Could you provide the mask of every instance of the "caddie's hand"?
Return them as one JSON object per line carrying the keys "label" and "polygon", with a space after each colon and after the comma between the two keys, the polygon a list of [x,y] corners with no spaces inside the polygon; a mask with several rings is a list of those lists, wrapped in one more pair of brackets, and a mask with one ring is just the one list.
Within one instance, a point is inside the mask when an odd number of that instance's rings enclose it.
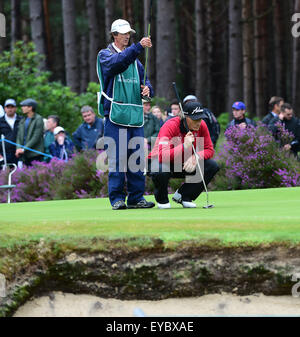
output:
{"label": "caddie's hand", "polygon": [[288,151],[291,150],[291,145],[290,144],[286,144],[285,146],[284,144],[284,150]]}
{"label": "caddie's hand", "polygon": [[24,152],[24,149],[17,149],[15,155],[18,159]]}
{"label": "caddie's hand", "polygon": [[0,156],[0,161],[4,160],[3,159],[3,156],[1,154]]}
{"label": "caddie's hand", "polygon": [[148,96],[149,98],[150,94],[150,90],[148,86],[141,85],[142,93],[141,92],[142,96]]}
{"label": "caddie's hand", "polygon": [[193,143],[195,139],[194,140],[194,136],[192,132],[190,130],[186,135],[184,139],[184,147],[186,148],[190,148],[188,147],[192,146]]}
{"label": "caddie's hand", "polygon": [[145,37],[141,39],[140,44],[141,44],[143,48],[151,48],[152,46],[151,38],[149,37]]}
{"label": "caddie's hand", "polygon": [[196,167],[197,164],[196,159],[194,155],[193,155],[184,163],[183,168],[186,172],[191,173],[195,171]]}

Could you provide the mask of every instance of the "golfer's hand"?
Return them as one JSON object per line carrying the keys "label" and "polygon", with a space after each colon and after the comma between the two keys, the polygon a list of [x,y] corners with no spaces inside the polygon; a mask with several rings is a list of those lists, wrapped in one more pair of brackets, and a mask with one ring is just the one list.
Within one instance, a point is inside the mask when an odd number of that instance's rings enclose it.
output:
{"label": "golfer's hand", "polygon": [[0,156],[0,161],[4,160],[3,159],[3,156],[1,154]]}
{"label": "golfer's hand", "polygon": [[281,121],[285,120],[284,119],[284,115],[281,111],[279,115],[280,116],[278,116]]}
{"label": "golfer's hand", "polygon": [[18,159],[24,152],[24,149],[17,149],[15,155]]}
{"label": "golfer's hand", "polygon": [[245,129],[247,125],[244,121],[243,123],[239,124],[239,128],[241,129]]}
{"label": "golfer's hand", "polygon": [[148,96],[149,98],[150,94],[150,90],[148,86],[141,85],[142,93],[141,92],[142,96]]}
{"label": "golfer's hand", "polygon": [[195,171],[197,163],[196,164],[196,159],[194,155],[193,155],[184,163],[183,168],[186,172],[191,173]]}
{"label": "golfer's hand", "polygon": [[291,145],[290,144],[286,144],[285,146],[284,144],[284,150],[288,151],[291,150]]}
{"label": "golfer's hand", "polygon": [[186,135],[184,139],[184,146],[186,149],[190,147],[190,145],[191,147],[193,143],[195,139],[194,140],[194,136],[192,132],[190,130]]}
{"label": "golfer's hand", "polygon": [[143,48],[151,48],[152,46],[151,38],[149,37],[145,37],[141,39],[140,44],[141,44]]}

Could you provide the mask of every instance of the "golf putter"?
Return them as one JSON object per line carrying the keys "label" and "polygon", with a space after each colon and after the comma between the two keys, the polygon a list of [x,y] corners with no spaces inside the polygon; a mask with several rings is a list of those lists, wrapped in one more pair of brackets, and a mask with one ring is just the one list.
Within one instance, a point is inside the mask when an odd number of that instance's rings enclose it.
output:
{"label": "golf putter", "polygon": [[[199,161],[199,156],[195,149],[194,145],[192,143],[192,148],[195,156],[196,158],[197,165],[200,172],[203,183],[206,193],[206,206],[203,206],[204,210],[205,209],[215,208],[213,204],[209,204],[208,193],[207,187],[205,182],[204,177]],[[188,128],[183,110],[183,109],[179,95],[176,84],[177,83],[173,82],[173,85],[176,96],[179,103],[180,109],[180,111],[185,123],[184,123],[187,129],[189,129]]]}
{"label": "golf putter", "polygon": [[[148,66],[148,62],[149,48],[146,48],[146,57],[145,61],[144,78],[143,84],[145,87],[146,82],[147,70]],[[150,0],[149,13],[149,18],[148,29],[147,36],[150,37],[151,28],[152,10],[152,0]],[[142,99],[148,102],[152,101],[150,100],[152,99],[148,96],[143,96],[142,94]]]}

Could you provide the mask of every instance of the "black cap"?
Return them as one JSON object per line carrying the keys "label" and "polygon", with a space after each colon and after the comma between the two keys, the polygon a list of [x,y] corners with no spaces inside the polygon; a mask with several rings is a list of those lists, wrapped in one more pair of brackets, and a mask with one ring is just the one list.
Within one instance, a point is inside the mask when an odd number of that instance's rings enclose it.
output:
{"label": "black cap", "polygon": [[191,118],[192,120],[196,120],[205,118],[206,116],[204,112],[204,109],[201,103],[197,102],[189,102],[185,104],[183,108],[184,114],[187,117]]}
{"label": "black cap", "polygon": [[34,108],[38,107],[37,106],[37,102],[35,100],[28,98],[30,99],[26,99],[19,104],[22,106],[30,106]]}

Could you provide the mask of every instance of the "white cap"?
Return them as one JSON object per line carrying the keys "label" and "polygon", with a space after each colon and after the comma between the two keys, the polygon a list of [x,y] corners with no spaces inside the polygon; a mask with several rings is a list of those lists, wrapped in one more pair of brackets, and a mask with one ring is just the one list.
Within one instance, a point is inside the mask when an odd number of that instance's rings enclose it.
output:
{"label": "white cap", "polygon": [[130,32],[135,33],[136,33],[136,31],[132,29],[128,21],[122,19],[118,19],[113,22],[111,28],[111,33],[116,32],[123,34]]}
{"label": "white cap", "polygon": [[13,99],[7,99],[5,102],[4,107],[9,106],[7,105],[11,105],[15,107],[17,106],[16,101]]}
{"label": "white cap", "polygon": [[198,100],[196,96],[192,95],[190,95],[186,96],[183,100],[183,104],[184,104],[188,101],[197,101]]}
{"label": "white cap", "polygon": [[54,136],[55,136],[61,132],[65,132],[64,128],[63,128],[59,126],[55,128],[53,134],[54,132]]}

